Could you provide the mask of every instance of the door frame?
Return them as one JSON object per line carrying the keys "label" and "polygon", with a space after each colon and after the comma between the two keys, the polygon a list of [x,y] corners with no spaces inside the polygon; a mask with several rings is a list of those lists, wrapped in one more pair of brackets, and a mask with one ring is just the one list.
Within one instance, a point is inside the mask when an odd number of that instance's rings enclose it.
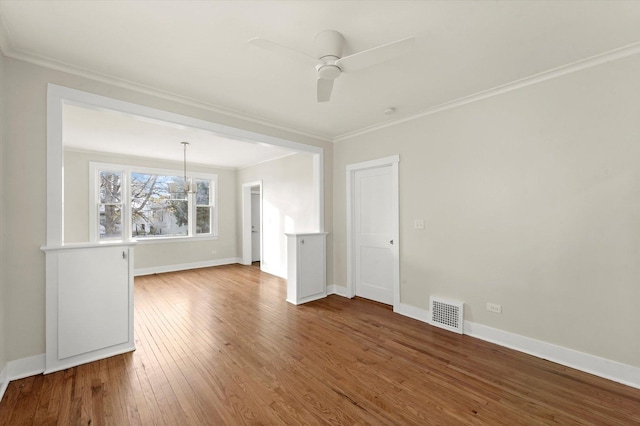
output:
{"label": "door frame", "polygon": [[[241,191],[242,195],[242,265],[252,265],[252,236],[251,223],[252,213],[251,208],[252,202],[251,197],[252,193],[251,188],[257,186],[259,187],[260,205],[260,257],[263,258],[263,246],[262,242],[263,224],[263,180],[258,180],[258,181],[243,183]],[[261,263],[261,270],[262,268],[262,261]]]}
{"label": "door frame", "polygon": [[356,266],[355,263],[355,216],[354,212],[355,204],[355,172],[362,170],[376,168],[380,167],[391,166],[392,218],[392,228],[394,236],[394,243],[391,249],[393,262],[393,268],[392,275],[393,281],[392,285],[393,289],[393,308],[394,312],[398,312],[400,305],[400,292],[399,253],[399,183],[398,175],[399,173],[399,154],[387,157],[353,164],[346,165],[346,212],[347,242],[347,297],[351,298],[355,297],[356,288],[355,283]]}

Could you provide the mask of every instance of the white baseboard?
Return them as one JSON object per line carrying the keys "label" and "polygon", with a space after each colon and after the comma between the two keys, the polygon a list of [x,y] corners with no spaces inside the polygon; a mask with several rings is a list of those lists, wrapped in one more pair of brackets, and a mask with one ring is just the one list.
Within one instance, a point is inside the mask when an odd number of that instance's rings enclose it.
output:
{"label": "white baseboard", "polygon": [[0,400],[1,400],[5,392],[10,381],[17,380],[39,374],[44,373],[45,361],[45,354],[41,354],[39,355],[33,356],[8,362],[0,373]]}
{"label": "white baseboard", "polygon": [[400,303],[397,310],[395,308],[394,311],[395,312],[408,317],[427,323],[429,323],[429,317],[430,319],[429,311],[424,309],[415,307],[411,305]]}
{"label": "white baseboard", "polygon": [[239,263],[243,260],[240,258],[227,258],[225,259],[218,259],[214,260],[170,265],[164,265],[155,267],[134,269],[134,276],[139,276],[155,274],[159,273],[172,272],[184,270],[218,266]]}
{"label": "white baseboard", "polygon": [[11,361],[7,363],[7,377],[8,381],[11,381],[20,379],[43,373],[45,368],[45,354],[42,354]]}
{"label": "white baseboard", "polygon": [[45,366],[43,373],[48,374],[85,364],[116,356],[122,354],[132,352],[136,350],[135,344],[123,347],[122,345],[114,346],[119,349],[114,350],[113,347],[93,352],[92,356],[81,356],[70,357],[65,360],[56,360],[52,362],[50,366]]}
{"label": "white baseboard", "polygon": [[[629,386],[640,389],[640,368],[574,350],[520,335],[465,320],[464,325],[464,334],[540,358]],[[424,322],[429,323],[430,314],[428,310],[401,303],[396,313]]]}
{"label": "white baseboard", "polygon": [[464,334],[516,350],[575,369],[636,388],[640,389],[640,368],[621,363],[556,345],[475,323],[464,321]]}
{"label": "white baseboard", "polygon": [[335,285],[328,285],[327,288],[327,295],[335,294],[343,297],[347,297],[348,299],[347,291],[346,287]]}

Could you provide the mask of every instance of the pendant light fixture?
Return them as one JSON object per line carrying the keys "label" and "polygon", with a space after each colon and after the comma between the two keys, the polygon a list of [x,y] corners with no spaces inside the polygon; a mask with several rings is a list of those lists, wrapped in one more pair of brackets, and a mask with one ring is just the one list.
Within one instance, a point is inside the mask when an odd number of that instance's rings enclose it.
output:
{"label": "pendant light fixture", "polygon": [[194,192],[192,186],[193,186],[191,181],[187,176],[187,158],[186,160],[187,147],[189,144],[189,142],[183,141],[181,143],[183,146],[183,172],[184,186],[184,190],[185,194],[195,193]]}

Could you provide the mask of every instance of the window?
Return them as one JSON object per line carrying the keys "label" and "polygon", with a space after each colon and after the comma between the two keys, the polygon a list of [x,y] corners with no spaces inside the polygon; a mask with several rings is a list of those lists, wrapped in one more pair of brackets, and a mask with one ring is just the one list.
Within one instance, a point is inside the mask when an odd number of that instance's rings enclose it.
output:
{"label": "window", "polygon": [[122,238],[122,172],[116,171],[100,171],[99,202],[98,210],[99,212],[99,234],[100,238]]}
{"label": "window", "polygon": [[194,183],[194,193],[186,193],[184,179],[178,171],[158,170],[91,162],[91,169],[93,194],[91,203],[98,208],[92,210],[92,240],[134,238],[138,240],[148,240],[174,238],[207,237],[216,237],[217,232],[215,207],[217,176],[206,174],[192,174],[186,177]]}
{"label": "window", "polygon": [[213,205],[211,202],[211,181],[202,179],[196,179],[196,234],[207,234],[211,232],[211,221],[213,214]]}

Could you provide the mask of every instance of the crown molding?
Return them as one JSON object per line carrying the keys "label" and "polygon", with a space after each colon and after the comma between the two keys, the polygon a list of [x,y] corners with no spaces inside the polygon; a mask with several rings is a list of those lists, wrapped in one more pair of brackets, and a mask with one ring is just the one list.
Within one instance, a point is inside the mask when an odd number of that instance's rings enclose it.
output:
{"label": "crown molding", "polygon": [[323,141],[336,143],[369,133],[415,120],[434,114],[556,78],[582,70],[640,53],[640,42],[635,43],[592,56],[520,79],[463,97],[432,106],[408,116],[367,126],[335,136],[311,132],[257,116],[160,89],[117,77],[76,66],[41,55],[34,54],[16,49],[10,34],[0,15],[0,52],[5,56],[74,75],[183,104],[252,123]]}
{"label": "crown molding", "polygon": [[[103,151],[99,151],[74,147],[63,146],[63,151],[66,152],[89,155],[102,156],[120,157],[124,159],[139,160],[146,160],[151,159],[167,163],[171,163],[173,167],[180,166],[176,168],[180,171],[183,166],[183,160],[179,159],[175,160],[150,156],[144,156],[146,157]],[[235,171],[243,167],[250,167],[248,166],[235,167],[229,166],[222,166],[213,164],[201,163],[189,161],[189,165],[192,166],[210,169]],[[281,158],[279,156],[273,159]],[[141,167],[149,167],[147,166],[138,166]],[[272,160],[264,160],[266,162]],[[135,164],[133,167],[137,167]]]}
{"label": "crown molding", "polygon": [[119,87],[137,92],[180,103],[189,106],[197,108],[260,125],[327,142],[333,142],[332,136],[303,130],[281,123],[231,109],[172,92],[149,86],[143,84],[80,67],[45,56],[16,49],[10,34],[0,15],[0,52],[7,57],[27,62],[36,65]]}
{"label": "crown molding", "polygon": [[508,83],[467,96],[433,106],[412,115],[394,120],[390,120],[339,135],[333,138],[334,143],[404,123],[474,102],[536,84],[582,70],[640,53],[640,42],[638,42],[589,57]]}

